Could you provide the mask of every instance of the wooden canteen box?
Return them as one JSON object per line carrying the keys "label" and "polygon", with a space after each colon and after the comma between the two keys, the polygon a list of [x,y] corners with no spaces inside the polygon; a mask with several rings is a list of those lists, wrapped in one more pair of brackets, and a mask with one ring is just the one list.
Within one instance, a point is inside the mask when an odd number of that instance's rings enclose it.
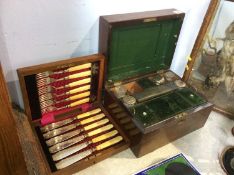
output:
{"label": "wooden canteen box", "polygon": [[135,155],[138,157],[142,156],[172,141],[202,127],[205,123],[209,115],[212,108],[212,104],[208,103],[206,99],[197,92],[173,72],[169,70],[172,60],[182,24],[183,23],[184,13],[174,9],[114,15],[101,16],[99,30],[99,53],[103,54],[106,58],[104,106],[110,114],[130,139],[130,146]]}
{"label": "wooden canteen box", "polygon": [[24,101],[25,110],[32,127],[33,132],[39,146],[41,154],[45,158],[43,163],[49,174],[72,174],[125,149],[129,147],[129,141],[125,134],[112,118],[108,112],[103,106],[101,102],[104,67],[104,56],[98,54],[83,57],[64,60],[51,63],[34,66],[18,69],[18,74]]}

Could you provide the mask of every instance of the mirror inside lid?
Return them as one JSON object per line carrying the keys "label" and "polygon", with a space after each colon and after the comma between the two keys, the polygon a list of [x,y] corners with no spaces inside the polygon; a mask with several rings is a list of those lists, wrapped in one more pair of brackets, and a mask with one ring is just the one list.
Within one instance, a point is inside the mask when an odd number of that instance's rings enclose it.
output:
{"label": "mirror inside lid", "polygon": [[[184,14],[173,9],[161,11],[147,12],[120,15],[102,16],[100,22],[100,32],[102,32],[102,19],[106,22],[109,27],[109,37],[108,49],[106,54],[108,58],[107,67],[108,80],[113,81],[117,81],[156,71],[163,69],[167,69],[170,67],[183,20]],[[119,20],[114,21],[113,18],[118,18]],[[101,46],[103,44],[100,40]]]}

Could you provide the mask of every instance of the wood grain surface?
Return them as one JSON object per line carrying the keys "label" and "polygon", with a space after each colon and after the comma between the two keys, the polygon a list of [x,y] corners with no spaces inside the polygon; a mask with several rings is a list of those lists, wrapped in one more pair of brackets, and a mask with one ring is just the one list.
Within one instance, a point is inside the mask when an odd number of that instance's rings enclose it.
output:
{"label": "wood grain surface", "polygon": [[19,175],[23,175],[28,174],[24,158],[19,140],[16,128],[12,110],[7,89],[6,84],[1,66],[0,67],[0,122],[0,174],[7,175],[12,175],[10,174]]}

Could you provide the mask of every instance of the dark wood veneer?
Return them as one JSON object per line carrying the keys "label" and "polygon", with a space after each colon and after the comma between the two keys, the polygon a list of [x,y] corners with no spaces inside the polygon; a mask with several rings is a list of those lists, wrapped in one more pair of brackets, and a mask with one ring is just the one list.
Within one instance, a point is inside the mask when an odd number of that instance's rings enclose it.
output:
{"label": "dark wood veneer", "polygon": [[[136,124],[132,115],[128,111],[121,101],[117,98],[111,90],[115,83],[106,83],[106,87],[104,99],[104,105],[111,115],[129,137],[131,142],[130,146],[135,155],[138,157],[142,156],[164,145],[197,129],[203,126],[205,123],[213,106],[211,103],[207,103],[196,108],[184,112],[188,114],[185,120],[181,121],[176,120],[175,117],[176,116],[172,117],[166,121],[155,124],[153,128],[149,133],[145,133],[138,128]],[[121,15],[114,15],[102,16],[100,17],[99,36],[99,53],[106,55],[107,63],[110,58],[110,48],[112,35],[112,31],[114,27],[124,26],[128,25],[129,26],[143,23],[149,21],[155,21],[170,19],[179,18],[183,19],[185,13],[175,13],[178,12],[176,9],[167,9],[169,10],[153,11],[149,12],[133,13]],[[115,105],[118,109],[124,113],[126,119],[130,119],[129,126],[132,125],[135,126],[130,130],[125,129],[126,125],[122,124],[118,118],[118,115],[114,113],[110,106]],[[141,77],[137,76],[121,81],[122,85],[127,82],[132,82]],[[142,76],[146,77],[152,74],[142,75]],[[188,84],[187,86],[191,88]]]}

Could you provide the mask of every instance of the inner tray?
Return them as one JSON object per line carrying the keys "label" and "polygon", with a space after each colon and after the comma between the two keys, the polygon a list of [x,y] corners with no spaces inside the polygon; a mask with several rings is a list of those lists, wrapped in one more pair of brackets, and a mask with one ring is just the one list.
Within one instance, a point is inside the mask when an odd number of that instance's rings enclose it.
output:
{"label": "inner tray", "polygon": [[133,106],[129,108],[129,110],[134,117],[142,126],[147,127],[176,115],[187,110],[194,108],[206,102],[206,101],[197,94],[190,89],[188,88],[183,88],[181,89],[177,89],[169,93],[163,95],[144,102]]}

